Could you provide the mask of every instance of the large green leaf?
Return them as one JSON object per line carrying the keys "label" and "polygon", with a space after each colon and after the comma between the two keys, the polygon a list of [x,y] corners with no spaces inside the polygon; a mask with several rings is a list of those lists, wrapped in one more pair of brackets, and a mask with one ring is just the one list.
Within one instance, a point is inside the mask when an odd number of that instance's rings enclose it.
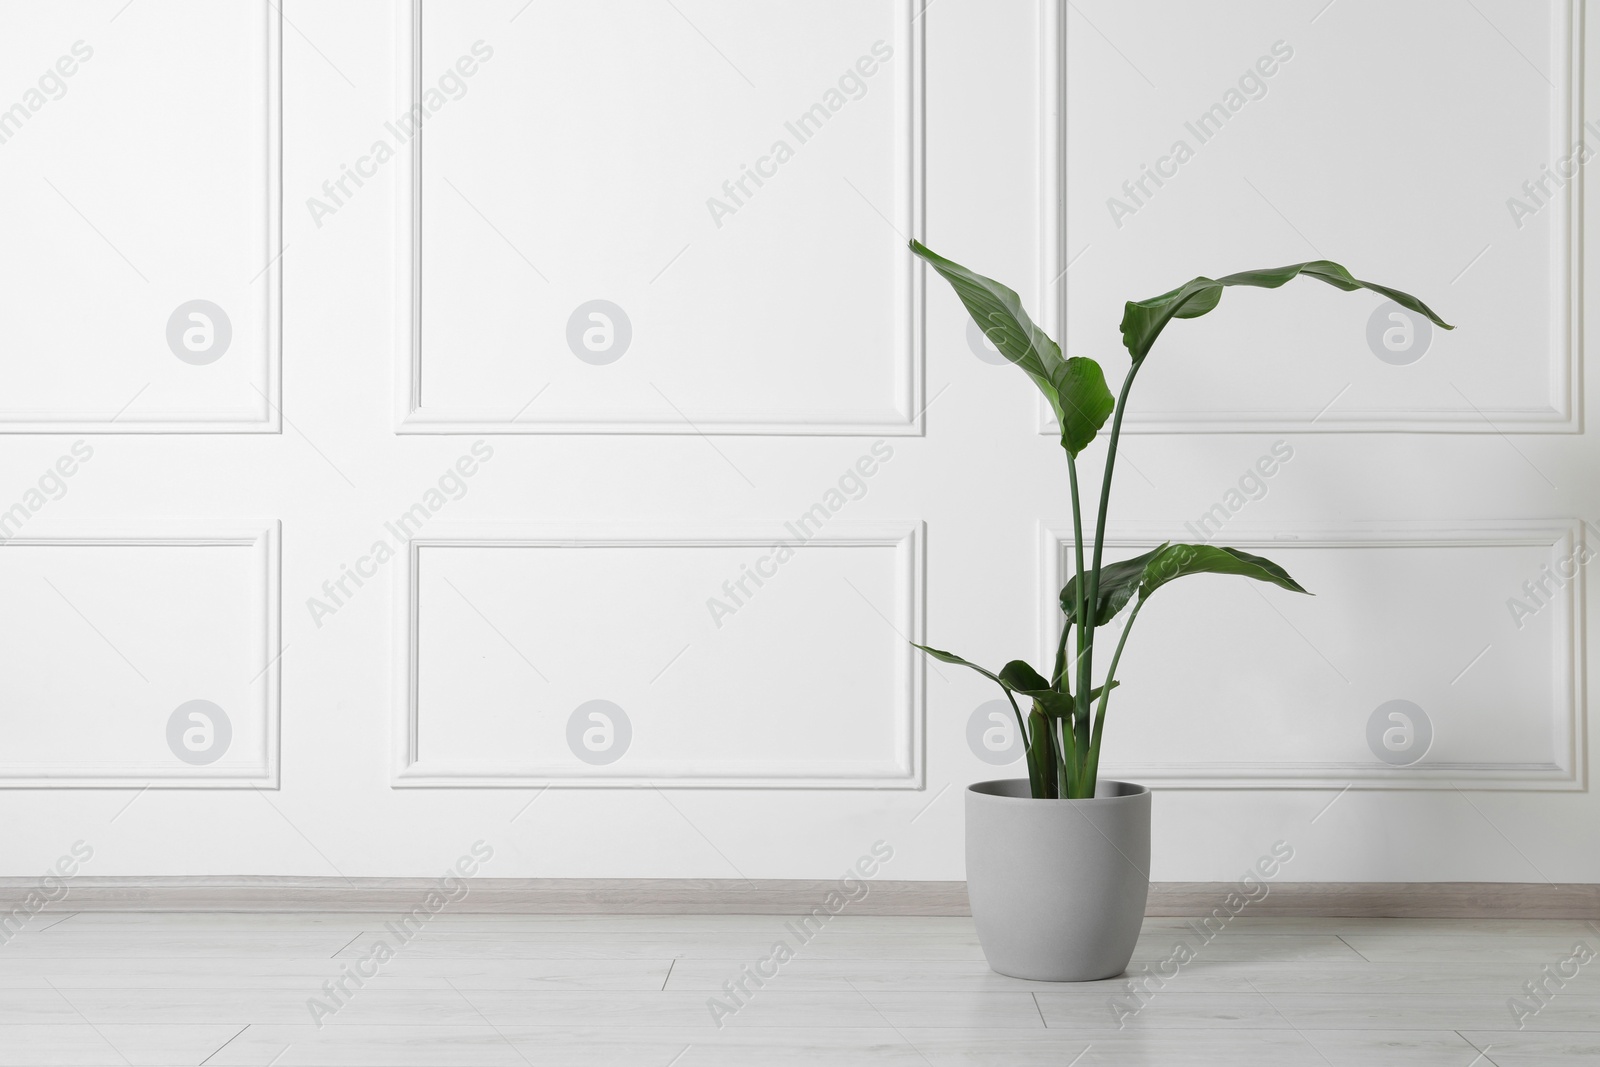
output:
{"label": "large green leaf", "polygon": [[1052,691],[1052,686],[1029,664],[1019,659],[1007,663],[1000,671],[997,679],[1001,684],[1014,691],[1031,696],[1038,692]]}
{"label": "large green leaf", "polygon": [[[915,647],[927,653],[942,662],[966,667],[994,681],[1005,689],[1034,701],[1050,716],[1060,718],[1071,713],[1073,705],[1070,694],[1058,692],[1030,665],[1020,660],[1009,661],[997,675],[952,653],[913,643]],[[1090,700],[1096,699],[1102,691],[1102,686],[1091,691]],[[1113,681],[1112,689],[1121,683]]]}
{"label": "large green leaf", "polygon": [[1303,274],[1346,291],[1367,289],[1385,296],[1411,311],[1424,315],[1436,325],[1447,330],[1453,328],[1417,298],[1400,291],[1354,278],[1347,269],[1332,261],[1318,260],[1277,268],[1243,272],[1216,279],[1198,277],[1179,288],[1148,300],[1127,302],[1121,325],[1122,338],[1135,364],[1141,363],[1166,325],[1174,318],[1195,318],[1218,307],[1224,287],[1243,285],[1265,288],[1276,288]]}
{"label": "large green leaf", "polygon": [[[1070,718],[1075,710],[1076,704],[1071,694],[1051,691],[1025,694],[1035,701],[1049,717],[1059,719]],[[1101,694],[1106,687],[1100,686],[1090,690],[1088,701],[1092,704]],[[1112,689],[1120,686],[1121,682],[1114,680],[1110,683]]]}
{"label": "large green leaf", "polygon": [[955,654],[913,642],[913,646],[942,662],[966,667],[997,683],[1008,691],[1031,697],[1042,691],[1050,691],[1050,686],[1033,668],[1024,661],[1017,660],[1007,663],[998,675]]}
{"label": "large green leaf", "polygon": [[1050,717],[1060,719],[1071,715],[1074,706],[1071,694],[1057,691],[1027,661],[1015,660],[1007,663],[1001,670],[998,679],[1002,685],[1016,693],[1034,701],[1036,709]]}
{"label": "large green leaf", "polygon": [[[1100,607],[1095,619],[1095,626],[1103,626],[1117,615],[1137,594],[1141,600],[1169,581],[1187,574],[1207,573],[1240,575],[1271,583],[1295,592],[1306,592],[1284,569],[1268,560],[1236,549],[1203,545],[1166,543],[1133,558],[1102,566],[1098,597]],[[1075,623],[1075,575],[1061,591],[1061,605],[1069,623]]]}
{"label": "large green leaf", "polygon": [[913,647],[918,648],[941,662],[967,667],[1009,689],[1006,685],[998,676],[984,668],[972,663],[957,655],[913,642]]}
{"label": "large green leaf", "polygon": [[[1059,719],[1069,717],[1073,712],[1075,706],[1071,694],[1055,690],[1031,665],[1024,661],[1016,660],[1008,663],[1001,669],[997,680],[1007,688],[1034,701],[1037,707],[1050,717]],[[1104,687],[1097,687],[1090,692],[1089,698],[1091,702],[1099,696]],[[1114,688],[1120,683],[1113,681],[1110,685]]]}
{"label": "large green leaf", "polygon": [[[1146,564],[1169,545],[1165,544],[1127,560],[1102,565],[1097,594],[1099,606],[1094,615],[1094,626],[1103,626],[1117,615],[1133,597],[1144,578]],[[1076,575],[1061,590],[1060,602],[1069,624],[1076,624]]]}
{"label": "large green leaf", "polygon": [[1163,585],[1181,576],[1200,573],[1239,575],[1274,584],[1292,592],[1307,593],[1281,566],[1266,559],[1233,548],[1187,544],[1168,544],[1161,549],[1145,564],[1145,573],[1139,588],[1140,599],[1146,598]]}
{"label": "large green leaf", "polygon": [[1014,290],[935,253],[914,239],[910,249],[947,280],[982,331],[1008,361],[1025,371],[1048,400],[1060,426],[1062,447],[1075,457],[1089,445],[1114,410],[1115,400],[1106,384],[1102,369],[1095,361],[1081,357],[1063,359],[1059,346],[1031,321]]}
{"label": "large green leaf", "polygon": [[1052,405],[1061,428],[1061,444],[1074,458],[1090,445],[1115,408],[1115,399],[1107,385],[1102,368],[1095,360],[1085,357],[1066,358],[1060,370],[1051,376],[1058,400]]}
{"label": "large green leaf", "polygon": [[1053,719],[1065,719],[1071,716],[1075,706],[1071,695],[1049,690],[1043,690],[1028,695],[1034,702],[1034,709]]}

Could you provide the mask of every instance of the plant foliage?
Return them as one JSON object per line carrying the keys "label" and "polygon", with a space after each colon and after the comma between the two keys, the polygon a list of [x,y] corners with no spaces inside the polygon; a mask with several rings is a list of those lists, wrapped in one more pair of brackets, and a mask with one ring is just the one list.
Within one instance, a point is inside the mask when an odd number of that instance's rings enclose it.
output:
{"label": "plant foliage", "polygon": [[[1146,599],[1168,582],[1192,574],[1240,575],[1299,593],[1307,592],[1280,565],[1237,549],[1200,544],[1165,544],[1133,558],[1105,563],[1102,557],[1109,497],[1121,426],[1131,386],[1158,338],[1172,320],[1200,317],[1219,306],[1224,289],[1239,285],[1275,289],[1300,276],[1310,277],[1345,291],[1371,290],[1447,329],[1453,329],[1421,301],[1401,291],[1357,279],[1339,264],[1323,260],[1191,281],[1158,297],[1126,303],[1120,333],[1132,360],[1117,397],[1112,396],[1099,363],[1084,357],[1063,358],[1060,346],[1033,323],[1012,290],[912,241],[910,249],[949,282],[968,312],[1003,356],[1027,375],[1048,401],[1061,429],[1060,443],[1067,456],[1074,531],[1074,573],[1060,593],[1062,629],[1054,667],[1048,679],[1023,660],[1010,661],[997,674],[954,654],[926,646],[916,646],[939,661],[970,668],[1000,685],[1013,709],[1026,749],[1032,797],[1077,799],[1094,797],[1105,717],[1123,648]],[[1086,539],[1079,498],[1077,461],[1110,420],[1097,519],[1090,539]],[[1100,685],[1093,685],[1096,633],[1131,604],[1131,608]]]}

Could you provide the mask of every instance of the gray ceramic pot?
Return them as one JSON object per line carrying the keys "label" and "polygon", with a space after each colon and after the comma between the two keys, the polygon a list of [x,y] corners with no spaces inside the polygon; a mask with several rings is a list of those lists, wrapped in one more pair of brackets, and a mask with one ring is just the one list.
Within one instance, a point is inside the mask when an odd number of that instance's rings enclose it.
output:
{"label": "gray ceramic pot", "polygon": [[1032,800],[1026,778],[973,783],[966,792],[966,862],[968,891],[978,936],[991,969],[1012,977],[1048,981],[1090,981],[1116,977],[1126,969],[1140,932],[1149,886],[1151,795],[1148,787],[1101,779],[1093,800]]}

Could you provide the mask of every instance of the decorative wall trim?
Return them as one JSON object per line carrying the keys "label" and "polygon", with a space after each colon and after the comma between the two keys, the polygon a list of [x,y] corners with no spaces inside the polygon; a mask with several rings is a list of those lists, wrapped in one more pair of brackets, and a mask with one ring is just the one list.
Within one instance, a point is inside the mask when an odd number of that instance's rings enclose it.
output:
{"label": "decorative wall trim", "polygon": [[[1581,433],[1582,289],[1583,238],[1581,182],[1572,180],[1550,207],[1554,221],[1553,271],[1558,281],[1552,296],[1554,346],[1549,353],[1549,404],[1534,408],[1473,407],[1420,409],[1404,413],[1336,407],[1320,411],[1283,408],[1236,411],[1201,410],[1157,413],[1141,412],[1136,404],[1125,415],[1124,429],[1131,433],[1319,433],[1324,432]],[[1066,231],[1066,116],[1065,112],[1067,21],[1063,5],[1044,0],[1040,3],[1041,171],[1041,325],[1051,336],[1062,339],[1067,316],[1067,271],[1073,255]],[[1563,0],[1565,16],[1551,52],[1560,62],[1554,73],[1562,100],[1552,130],[1549,159],[1563,158],[1584,136],[1584,5],[1577,0]],[[1052,418],[1042,401],[1039,406],[1040,434],[1056,434]]]}
{"label": "decorative wall trim", "polygon": [[259,765],[188,765],[175,760],[77,763],[67,759],[49,764],[0,762],[0,788],[19,789],[49,788],[180,789],[279,788],[280,685],[280,523],[274,520],[239,524],[206,524],[203,532],[172,526],[78,534],[44,534],[34,530],[6,539],[0,551],[25,546],[96,548],[133,546],[240,547],[251,549],[256,577],[253,601],[246,607],[255,625],[251,637],[261,671],[249,682],[257,698],[255,708],[263,757]]}
{"label": "decorative wall trim", "polygon": [[[420,133],[401,149],[398,232],[397,247],[410,250],[402,259],[396,301],[401,310],[400,335],[409,339],[404,358],[398,361],[395,388],[396,434],[687,434],[833,436],[922,436],[924,423],[924,310],[925,272],[917,258],[902,250],[894,264],[896,301],[899,322],[893,356],[896,361],[894,415],[886,419],[842,420],[825,412],[802,418],[773,418],[759,411],[719,419],[668,413],[659,418],[541,420],[535,412],[522,419],[506,410],[490,413],[466,411],[427,413],[422,406],[422,213],[423,137]],[[895,228],[906,235],[921,235],[924,215],[924,31],[915,0],[893,0],[897,10],[894,49],[907,60],[895,69],[898,127],[894,133],[899,195],[890,210]],[[407,0],[399,5],[396,35],[405,58],[398,64],[404,78],[397,95],[398,113],[408,113],[421,97],[423,72],[423,0]]]}
{"label": "decorative wall trim", "polygon": [[[551,915],[657,914],[668,915],[807,914],[838,884],[829,880],[473,878],[471,894],[451,906],[452,914]],[[411,910],[438,882],[428,878],[205,877],[111,877],[79,875],[71,880],[71,912],[172,912],[361,913]],[[1248,917],[1313,917],[1506,919],[1588,919],[1600,912],[1600,885],[1490,882],[1354,883],[1273,882],[1270,894],[1251,903]],[[965,916],[971,913],[964,881],[872,881],[872,892],[849,906],[852,915]],[[1150,887],[1146,917],[1206,916],[1238,886],[1231,882],[1154,882]],[[39,885],[37,878],[0,878],[0,911],[8,910]]]}
{"label": "decorative wall trim", "polygon": [[[392,740],[392,785],[396,787],[610,787],[776,789],[922,789],[924,784],[924,665],[922,654],[902,643],[895,658],[897,754],[893,764],[865,774],[860,763],[834,764],[802,763],[785,772],[769,763],[730,767],[717,774],[670,771],[644,776],[563,762],[548,763],[422,760],[418,756],[418,575],[421,549],[433,547],[558,547],[574,551],[613,548],[751,547],[758,550],[794,538],[783,526],[656,527],[614,526],[574,527],[438,524],[407,544],[405,566],[397,568],[396,666],[396,710]],[[841,546],[893,548],[896,592],[891,625],[908,640],[923,641],[923,524],[833,521],[816,532],[800,550]]]}
{"label": "decorative wall trim", "polygon": [[265,160],[262,246],[260,250],[261,272],[253,283],[261,285],[266,329],[261,378],[266,392],[253,399],[248,407],[194,412],[87,410],[36,411],[0,409],[0,434],[158,434],[281,433],[282,222],[282,13],[272,0],[260,4],[265,46],[257,73],[263,79]]}
{"label": "decorative wall trim", "polygon": [[[1166,789],[1440,789],[1578,791],[1586,789],[1583,700],[1585,667],[1583,571],[1557,593],[1552,618],[1555,626],[1553,676],[1557,700],[1547,709],[1557,758],[1553,763],[1489,762],[1462,764],[1425,763],[1395,768],[1376,762],[1221,762],[1145,763],[1108,760],[1103,771]],[[1463,521],[1449,525],[1399,524],[1282,529],[1229,527],[1227,544],[1270,554],[1274,547],[1370,548],[1537,547],[1548,549],[1558,558],[1572,555],[1584,540],[1583,524],[1575,520]],[[1042,524],[1041,588],[1045,591],[1039,619],[1038,641],[1043,663],[1054,659],[1061,609],[1053,593],[1067,581],[1065,555],[1070,544],[1071,529]],[[1126,525],[1107,530],[1107,547],[1146,550],[1173,538],[1173,526]]]}

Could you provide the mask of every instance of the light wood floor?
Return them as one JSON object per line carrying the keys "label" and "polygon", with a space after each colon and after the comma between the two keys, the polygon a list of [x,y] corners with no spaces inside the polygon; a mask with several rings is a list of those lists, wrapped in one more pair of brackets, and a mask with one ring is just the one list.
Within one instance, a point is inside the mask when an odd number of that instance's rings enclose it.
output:
{"label": "light wood floor", "polygon": [[[389,915],[42,913],[0,948],[0,1066],[233,1065],[639,1065],[643,1067],[822,1065],[1126,1065],[1538,1067],[1600,1063],[1600,958],[1582,965],[1561,987],[1546,979],[1580,944],[1600,952],[1600,928],[1582,921],[1405,920],[1236,918],[1158,991],[1139,1001],[1122,980],[1068,986],[1012,980],[987,970],[970,919],[837,916],[759,989],[719,1028],[707,1001],[793,933],[775,916],[516,917],[453,915],[446,910],[404,945],[384,927]],[[1170,957],[1176,940],[1200,941],[1181,919],[1148,920],[1131,971]],[[338,1006],[321,987],[371,957],[380,938],[396,951]],[[1542,979],[1550,991],[1539,1011],[1519,1021],[1508,1002]],[[338,1011],[318,1025],[307,1002],[316,996]]]}

